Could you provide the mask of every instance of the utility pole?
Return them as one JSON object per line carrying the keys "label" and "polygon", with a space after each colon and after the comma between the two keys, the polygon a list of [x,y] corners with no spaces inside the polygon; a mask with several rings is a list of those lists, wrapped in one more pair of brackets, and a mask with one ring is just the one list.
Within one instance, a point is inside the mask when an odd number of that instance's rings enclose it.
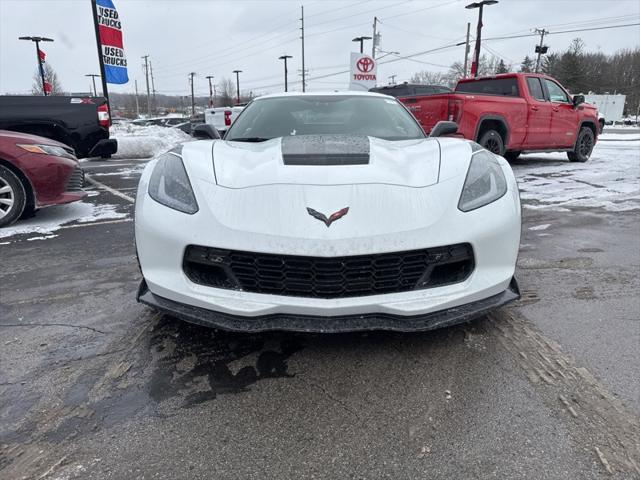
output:
{"label": "utility pole", "polygon": [[550,32],[544,29],[540,29],[536,28],[534,33],[540,34],[540,44],[536,48],[537,57],[535,69],[535,73],[538,73],[540,65],[541,59],[541,55],[546,53],[548,51],[548,47],[543,45],[544,36]]}
{"label": "utility pole", "polygon": [[153,108],[154,114],[157,113],[156,93],[154,81],[153,71],[151,61],[149,61],[149,64],[152,90],[153,98]]}
{"label": "utility pole", "polygon": [[378,22],[377,16],[374,16],[373,31],[372,53],[372,58],[375,59],[376,55],[376,48],[378,45],[377,21]]}
{"label": "utility pole", "polygon": [[493,5],[498,3],[498,0],[483,0],[479,2],[475,2],[470,4],[465,7],[467,9],[472,9],[479,8],[479,13],[477,27],[475,50],[474,54],[474,58],[471,67],[471,74],[474,78],[478,76],[479,65],[481,44],[481,33],[483,25],[482,21],[483,13],[483,7],[486,5]]}
{"label": "utility pole", "polygon": [[302,59],[302,92],[306,92],[306,79],[305,58],[305,51],[304,20],[304,6],[301,6],[301,31]]}
{"label": "utility pole", "polygon": [[210,75],[205,77],[208,79],[209,87],[209,106],[210,108],[214,106],[213,97],[213,92],[212,79],[215,77]]}
{"label": "utility pole", "polygon": [[39,42],[53,42],[54,40],[50,38],[45,37],[29,36],[24,36],[19,38],[19,40],[26,40],[34,42],[36,47],[36,53],[38,65],[42,83],[43,93],[44,96],[47,96],[47,90],[45,86],[46,82],[45,77],[43,62],[40,55]]}
{"label": "utility pole", "polygon": [[97,96],[97,93],[95,79],[96,77],[100,77],[100,75],[96,74],[86,74],[85,77],[92,77],[93,89],[94,96]]}
{"label": "utility pole", "polygon": [[149,55],[142,56],[143,60],[144,58],[144,66],[146,82],[147,98],[147,114],[149,117],[151,113],[150,106],[150,95],[149,78],[148,59]]}
{"label": "utility pole", "polygon": [[191,94],[191,102],[192,116],[196,115],[195,114],[195,107],[194,86],[194,76],[197,74],[194,72],[190,72],[192,73],[189,73],[190,80]]}
{"label": "utility pole", "polygon": [[287,60],[291,58],[294,58],[290,55],[283,55],[279,57],[280,60],[284,60],[284,91],[287,92],[288,90],[288,75]]}
{"label": "utility pole", "polygon": [[239,77],[239,73],[243,73],[242,72],[241,70],[235,70],[232,72],[236,74],[237,100],[237,104],[240,104],[240,96]]}
{"label": "utility pole", "polygon": [[136,111],[136,118],[139,118],[140,113],[139,110],[138,88],[137,85],[137,80],[138,79],[134,80],[135,88],[135,93]]}
{"label": "utility pole", "polygon": [[391,85],[395,85],[396,83],[395,79],[397,75],[395,74],[393,75],[391,75],[388,77],[390,80],[389,84]]}
{"label": "utility pole", "polygon": [[464,65],[463,74],[463,78],[467,78],[468,56],[470,49],[470,22],[467,23],[466,43],[465,50]]}

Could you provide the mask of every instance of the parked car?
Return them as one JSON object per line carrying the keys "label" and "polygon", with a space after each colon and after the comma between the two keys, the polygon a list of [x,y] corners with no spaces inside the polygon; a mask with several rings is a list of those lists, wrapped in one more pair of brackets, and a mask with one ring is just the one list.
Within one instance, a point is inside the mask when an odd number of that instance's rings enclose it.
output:
{"label": "parked car", "polygon": [[149,162],[142,174],[136,198],[135,225],[136,248],[143,277],[137,300],[190,322],[238,331],[287,330],[328,332],[376,329],[406,331],[427,330],[470,320],[519,297],[514,271],[519,247],[521,223],[519,195],[515,177],[506,160],[467,140],[438,136],[457,129],[453,122],[441,122],[428,138],[410,113],[394,98],[369,92],[337,92],[333,93],[285,93],[256,98],[229,129],[224,139],[187,142]]}
{"label": "parked car", "polygon": [[130,122],[134,125],[139,126],[161,126],[170,127],[178,125],[190,120],[186,117],[180,116],[162,116],[160,117],[154,117],[137,119]]}
{"label": "parked car", "polygon": [[370,88],[370,92],[380,93],[396,97],[402,97],[420,95],[431,95],[452,92],[452,89],[446,86],[436,85],[414,84],[405,82],[397,85],[389,85],[380,87]]}
{"label": "parked car", "polygon": [[65,144],[46,138],[12,131],[0,130],[0,228],[9,225],[22,217],[29,216],[38,208],[50,205],[69,203],[82,199],[86,194],[83,189],[84,174],[72,149]]}
{"label": "parked car", "polygon": [[238,116],[244,109],[246,105],[238,105],[231,107],[218,107],[205,109],[204,119],[205,123],[211,125],[219,131],[222,137]]}
{"label": "parked car", "polygon": [[0,129],[21,132],[48,138],[62,143],[72,148],[77,158],[92,157],[107,157],[117,152],[117,140],[109,138],[110,118],[106,99],[101,97],[39,96],[0,96]]}
{"label": "parked car", "polygon": [[584,96],[578,95],[571,97],[560,83],[548,76],[536,74],[510,73],[488,77],[461,79],[452,93],[399,97],[428,133],[438,121],[449,120],[458,123],[458,133],[464,138],[475,141],[492,152],[512,160],[518,157],[522,152],[565,151],[571,161],[585,162],[589,157],[599,135],[599,125],[596,108],[584,102]]}

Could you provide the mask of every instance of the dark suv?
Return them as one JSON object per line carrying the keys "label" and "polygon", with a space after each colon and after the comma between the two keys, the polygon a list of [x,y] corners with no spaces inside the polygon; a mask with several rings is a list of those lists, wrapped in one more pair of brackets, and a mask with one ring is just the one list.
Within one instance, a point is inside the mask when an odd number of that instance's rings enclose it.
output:
{"label": "dark suv", "polygon": [[370,89],[369,91],[388,95],[395,97],[402,97],[419,95],[423,96],[428,95],[432,95],[453,92],[449,87],[439,85],[435,85],[413,84],[404,82],[406,83],[395,85],[389,85],[381,87],[375,87]]}

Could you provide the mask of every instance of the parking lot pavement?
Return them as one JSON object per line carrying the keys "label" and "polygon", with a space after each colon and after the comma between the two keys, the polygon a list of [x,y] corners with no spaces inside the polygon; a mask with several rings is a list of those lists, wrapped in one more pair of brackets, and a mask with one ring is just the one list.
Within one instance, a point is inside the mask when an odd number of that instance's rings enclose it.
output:
{"label": "parking lot pavement", "polygon": [[[469,324],[422,334],[373,333],[340,335],[268,334],[240,335],[211,330],[163,317],[136,303],[134,294],[140,278],[135,259],[132,213],[136,182],[144,161],[85,162],[92,195],[79,210],[41,211],[34,220],[50,227],[37,229],[37,222],[0,238],[0,346],[0,478],[92,479],[119,478],[411,478],[582,479],[639,477],[640,280],[640,210],[633,207],[633,195],[599,170],[599,161],[620,154],[631,166],[640,154],[640,142],[621,153],[599,143],[592,168],[611,195],[601,197],[603,207],[576,205],[558,195],[553,182],[564,178],[566,188],[582,187],[582,175],[575,165],[544,157],[528,156],[513,167],[521,179],[539,167],[549,181],[547,196],[525,199],[522,245],[517,273],[524,296],[516,305]],[[627,172],[626,180],[638,175],[638,167]]]}

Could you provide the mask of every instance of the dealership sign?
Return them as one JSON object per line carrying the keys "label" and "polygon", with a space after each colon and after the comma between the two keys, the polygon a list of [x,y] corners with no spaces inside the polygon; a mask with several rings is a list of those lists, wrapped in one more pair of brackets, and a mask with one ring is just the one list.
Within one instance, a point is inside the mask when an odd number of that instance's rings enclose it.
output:
{"label": "dealership sign", "polygon": [[371,56],[360,53],[351,53],[349,90],[357,90],[366,91],[376,86],[377,76],[377,68],[376,61]]}

